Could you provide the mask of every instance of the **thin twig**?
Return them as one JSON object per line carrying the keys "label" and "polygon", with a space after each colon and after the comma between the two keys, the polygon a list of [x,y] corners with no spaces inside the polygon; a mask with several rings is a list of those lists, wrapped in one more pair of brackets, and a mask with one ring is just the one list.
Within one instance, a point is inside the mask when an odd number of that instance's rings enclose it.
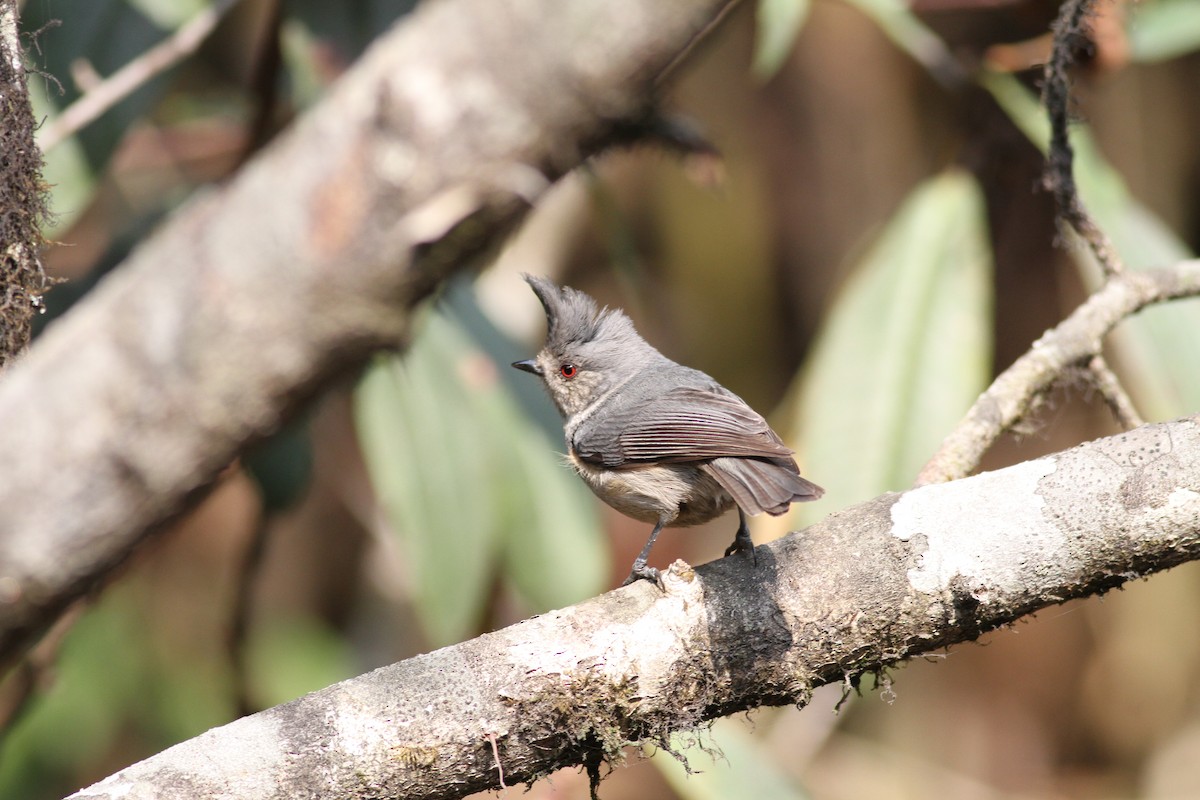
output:
{"label": "thin twig", "polygon": [[39,143],[44,153],[92,122],[154,77],[177,63],[198,49],[223,16],[239,0],[214,0],[211,6],[202,11],[167,38],[131,61],[77,99],[40,132]]}
{"label": "thin twig", "polygon": [[1097,354],[1088,361],[1087,368],[1090,379],[1109,407],[1117,422],[1126,430],[1131,430],[1145,423],[1118,378],[1102,355]]}
{"label": "thin twig", "polygon": [[919,474],[917,485],[943,482],[966,476],[976,469],[983,455],[1000,436],[1026,415],[1034,400],[1047,390],[1062,373],[1077,364],[1087,363],[1100,353],[1103,337],[1122,320],[1149,305],[1169,300],[1200,295],[1200,260],[1191,260],[1162,270],[1125,272],[1114,276],[1055,328],[1047,332],[1023,355],[1004,371],[978,399]]}
{"label": "thin twig", "polygon": [[1092,0],[1065,0],[1055,23],[1052,51],[1044,71],[1043,100],[1051,122],[1051,138],[1043,182],[1044,186],[1054,194],[1060,217],[1086,241],[1106,276],[1110,278],[1122,272],[1123,264],[1112,242],[1090,215],[1079,196],[1073,173],[1074,152],[1069,139],[1071,104],[1069,72],[1076,54],[1087,40],[1087,19],[1091,12]]}

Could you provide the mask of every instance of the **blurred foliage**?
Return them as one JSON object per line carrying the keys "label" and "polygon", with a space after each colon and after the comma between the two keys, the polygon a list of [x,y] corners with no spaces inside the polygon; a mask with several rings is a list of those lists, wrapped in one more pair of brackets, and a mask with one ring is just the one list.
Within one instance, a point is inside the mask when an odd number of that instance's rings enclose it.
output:
{"label": "blurred foliage", "polygon": [[[943,41],[912,11],[904,0],[844,0],[850,5],[856,8],[869,17],[889,39],[918,63],[928,69],[932,77],[945,80],[951,77],[946,70],[947,65],[956,65]],[[956,66],[951,68],[956,75],[959,70]]]}
{"label": "blurred foliage", "polygon": [[331,48],[336,55],[347,63],[358,55],[380,34],[400,18],[414,9],[418,0],[359,0],[355,2],[330,3],[323,0],[288,0],[286,7],[290,21],[302,25],[309,31],[319,35],[319,40],[323,47]]}
{"label": "blurred foliage", "polygon": [[[476,286],[452,286],[405,356],[377,359],[352,398],[339,391],[232,469],[211,501],[142,553],[77,621],[0,750],[0,797],[54,798],[230,717],[234,698],[226,637],[235,572],[264,511],[270,527],[246,645],[248,694],[262,704],[278,703],[371,667],[602,591],[644,539],[645,529],[606,515],[561,460],[561,422],[535,382],[506,365],[537,350],[544,318],[516,271],[548,273],[628,309],[648,339],[766,408],[791,386],[777,412],[811,475],[830,494],[798,511],[818,516],[883,490],[903,488],[988,378],[993,353],[1026,349],[1024,330],[1053,326],[1095,280],[1095,269],[1077,243],[1056,251],[1035,177],[1047,126],[1036,99],[1038,43],[1057,3],[760,0],[731,14],[723,30],[680,71],[665,104],[695,117],[725,156],[726,181],[716,190],[696,188],[673,159],[643,148],[590,162],[586,189],[556,205],[552,195],[510,249],[521,254]],[[903,669],[885,695],[853,699],[833,718],[838,686],[801,713],[763,711],[672,742],[699,774],[690,775],[670,756],[614,772],[600,790],[605,798],[811,797],[1195,797],[1200,653],[1188,609],[1200,607],[1200,575],[1189,566],[1092,603],[1078,603],[931,664]],[[197,187],[225,180],[274,131],[315,101],[384,29],[415,7],[415,0],[241,0],[201,48],[46,153],[56,219],[47,264],[72,282],[47,296],[53,313],[67,307]],[[1190,0],[1104,3],[1098,21],[1121,34],[1078,71],[1077,176],[1085,200],[1132,267],[1154,267],[1185,257],[1200,243],[1200,105],[1200,3]],[[23,9],[36,111],[49,125],[66,106],[211,6],[208,0],[28,0]],[[1195,301],[1147,311],[1110,339],[1114,362],[1147,418],[1160,419],[1200,409],[1200,318]],[[1037,435],[998,446],[994,459],[1018,459],[1109,432],[1102,414],[1070,393],[1055,423]],[[698,562],[721,553],[729,525],[665,538],[657,555]],[[563,776],[534,785],[531,797],[586,796],[586,781]],[[994,46],[1035,55],[1001,74]],[[1084,125],[1093,110],[1105,111],[1108,125]]]}
{"label": "blurred foliage", "polygon": [[[847,278],[822,327],[796,392],[791,430],[799,433],[798,451],[805,468],[827,488],[825,503],[838,509],[885,492],[904,489],[986,385],[991,373],[991,257],[983,195],[969,174],[953,170],[931,179],[912,193]],[[792,507],[796,525],[823,516],[826,510],[803,504]]]}
{"label": "blurred foliage", "polygon": [[251,693],[263,708],[287,702],[315,690],[354,676],[359,670],[348,641],[341,633],[313,617],[274,618],[249,642],[247,663]]}
{"label": "blurred foliage", "polygon": [[125,4],[131,9],[141,12],[146,18],[159,27],[165,30],[172,30],[177,29],[211,4],[211,0],[127,0]]}
{"label": "blurred foliage", "polygon": [[248,474],[257,484],[261,493],[264,507],[268,512],[277,512],[295,505],[301,498],[312,477],[313,457],[311,440],[306,427],[305,420],[301,419],[249,451],[243,458],[243,463]]}
{"label": "blurred foliage", "polygon": [[792,51],[795,39],[808,15],[812,0],[759,0],[757,10],[757,38],[753,66],[754,72],[763,78],[769,78],[775,74]]}
{"label": "blurred foliage", "polygon": [[196,659],[193,652],[165,648],[147,606],[145,581],[113,587],[103,601],[83,615],[75,624],[57,657],[51,683],[33,698],[20,723],[4,740],[0,758],[0,798],[60,797],[77,788],[78,776],[90,773],[99,778],[113,757],[113,745],[153,752],[229,719],[228,688],[223,684],[219,658]]}
{"label": "blurred foliage", "polygon": [[764,748],[760,747],[740,719],[729,718],[716,721],[710,729],[672,736],[672,754],[662,753],[652,762],[664,775],[681,800],[718,800],[747,796],[747,787],[752,787],[754,800],[807,800],[811,795],[786,774]]}
{"label": "blurred foliage", "polygon": [[609,568],[591,498],[583,485],[554,453],[555,448],[516,406],[497,374],[498,365],[477,348],[450,318],[431,313],[403,357],[381,358],[365,375],[357,396],[356,414],[361,445],[377,492],[395,534],[401,537],[419,616],[432,642],[441,645],[461,640],[480,626],[502,556],[507,578],[535,608],[550,609],[581,600],[603,589]]}
{"label": "blurred foliage", "polygon": [[1132,57],[1135,61],[1154,62],[1175,58],[1200,50],[1200,5],[1192,0],[1157,0],[1136,5],[1129,26],[1129,43]]}
{"label": "blurred foliage", "polygon": [[[197,3],[174,4],[117,0],[58,0],[53,4],[46,2],[27,3],[21,20],[25,30],[38,31],[35,62],[40,73],[29,82],[35,116],[51,125],[64,108],[83,97],[84,89],[68,75],[90,73],[96,81],[127,64],[188,20],[175,10],[198,7]],[[171,82],[169,73],[152,78],[97,119],[45,153],[45,177],[52,190],[52,205],[56,214],[49,237],[69,228],[87,208],[102,174],[125,133],[163,98]]]}

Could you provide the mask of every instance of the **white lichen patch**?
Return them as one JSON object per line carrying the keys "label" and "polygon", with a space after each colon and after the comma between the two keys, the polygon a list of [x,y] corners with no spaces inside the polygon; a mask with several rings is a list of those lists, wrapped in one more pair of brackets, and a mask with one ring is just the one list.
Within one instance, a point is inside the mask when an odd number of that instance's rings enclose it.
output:
{"label": "white lichen patch", "polygon": [[1200,492],[1195,491],[1187,488],[1177,488],[1168,496],[1168,506],[1173,507],[1185,507],[1200,500]]}
{"label": "white lichen patch", "polygon": [[1157,530],[1161,536],[1168,537],[1175,533],[1183,537],[1194,530],[1200,504],[1200,493],[1189,488],[1179,487],[1171,491],[1165,502],[1157,506],[1152,506],[1144,512],[1149,519],[1144,521],[1145,526]]}
{"label": "white lichen patch", "polygon": [[[358,699],[346,694],[327,714],[326,721],[335,729],[338,748],[349,756],[361,758],[373,754],[388,743],[400,743],[404,738],[402,734],[412,724],[413,720],[404,718],[386,719],[375,710],[359,706]],[[432,715],[436,713],[435,709],[427,708],[425,713]]]}
{"label": "white lichen patch", "polygon": [[[635,679],[639,696],[650,696],[672,679],[681,643],[694,640],[695,630],[704,628],[703,587],[686,565],[678,562],[664,576],[665,591],[645,580],[625,591],[645,594],[636,598],[626,598],[634,607],[616,617],[606,616],[605,624],[599,626],[591,616],[596,612],[591,604],[549,613],[520,625],[521,638],[507,647],[509,659],[522,665],[527,674],[537,674],[562,680],[565,686],[576,679],[602,680],[616,686]],[[613,603],[611,596],[597,602]]]}
{"label": "white lichen patch", "polygon": [[927,486],[907,493],[892,506],[893,535],[906,542],[922,537],[928,547],[919,557],[919,564],[907,573],[912,586],[919,591],[933,595],[946,591],[957,577],[960,583],[977,589],[977,597],[985,602],[991,590],[1019,590],[1029,583],[1022,567],[1029,563],[1052,564],[1066,570],[1071,556],[1066,535],[1043,514],[1045,502],[1037,490],[1040,481],[1055,471],[1056,459],[1043,458],[951,483]]}

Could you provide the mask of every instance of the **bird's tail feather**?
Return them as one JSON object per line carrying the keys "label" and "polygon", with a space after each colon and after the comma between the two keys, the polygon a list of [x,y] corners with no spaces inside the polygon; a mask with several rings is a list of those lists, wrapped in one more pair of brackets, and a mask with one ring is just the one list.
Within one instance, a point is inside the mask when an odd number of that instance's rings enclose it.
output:
{"label": "bird's tail feather", "polygon": [[775,516],[786,512],[792,503],[816,500],[825,492],[822,488],[800,476],[794,463],[778,463],[774,460],[725,457],[715,459],[705,464],[703,468],[728,492],[738,506],[747,514],[755,515],[765,512]]}

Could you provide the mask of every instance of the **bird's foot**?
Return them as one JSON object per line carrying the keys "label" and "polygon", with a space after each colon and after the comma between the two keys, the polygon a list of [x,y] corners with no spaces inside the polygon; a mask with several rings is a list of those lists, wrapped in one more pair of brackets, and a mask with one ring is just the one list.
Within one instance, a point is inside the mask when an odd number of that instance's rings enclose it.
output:
{"label": "bird's foot", "polygon": [[661,587],[662,585],[660,573],[658,569],[649,566],[643,561],[635,561],[630,573],[621,585],[626,587],[638,580],[648,580]]}
{"label": "bird's foot", "polygon": [[755,547],[750,534],[747,528],[740,527],[733,541],[724,552],[726,557],[742,552],[749,552],[751,555],[756,566],[757,564],[757,557],[755,551]]}

